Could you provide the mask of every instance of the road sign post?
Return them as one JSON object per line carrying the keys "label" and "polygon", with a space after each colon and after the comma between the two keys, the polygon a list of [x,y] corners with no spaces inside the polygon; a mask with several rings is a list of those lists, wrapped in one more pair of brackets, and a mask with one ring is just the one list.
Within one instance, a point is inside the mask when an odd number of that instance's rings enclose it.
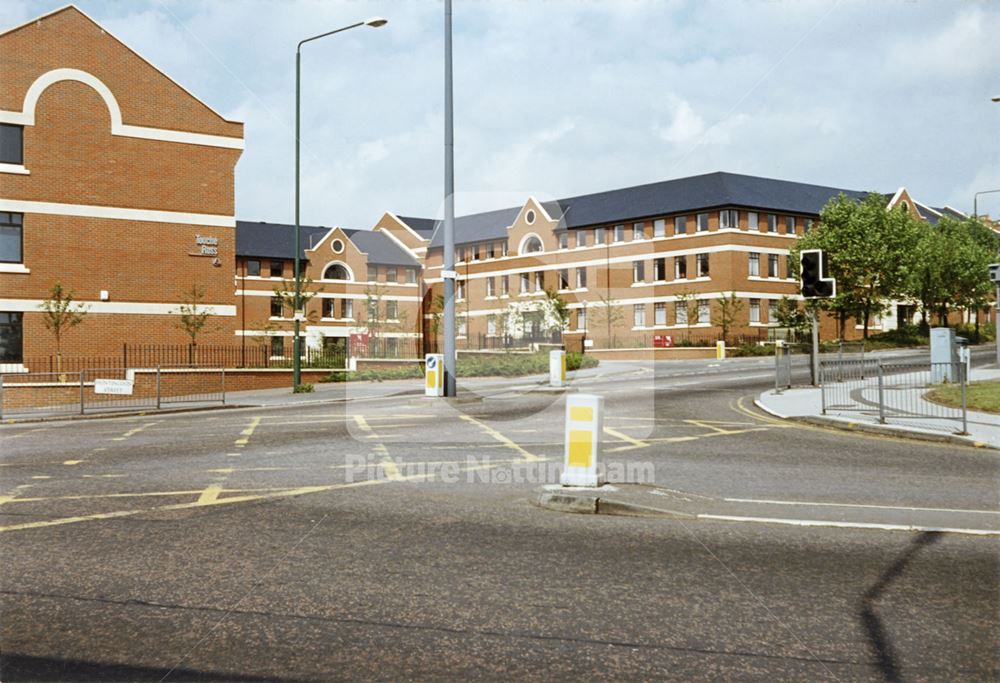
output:
{"label": "road sign post", "polygon": [[440,397],[444,395],[444,371],[443,354],[425,354],[425,396],[436,397]]}
{"label": "road sign post", "polygon": [[603,427],[603,414],[604,400],[601,396],[585,394],[574,394],[567,396],[566,414],[564,468],[559,481],[564,486],[574,486],[595,487],[604,484],[603,464],[600,462]]}
{"label": "road sign post", "polygon": [[995,310],[994,333],[996,345],[996,365],[1000,369],[1000,263],[989,264],[988,270],[990,279],[996,284],[995,298]]}
{"label": "road sign post", "polygon": [[[823,251],[818,249],[804,250],[800,253],[800,284],[802,297],[807,300],[826,298],[832,298],[836,296],[836,280],[828,276],[828,265]],[[810,369],[813,387],[819,384],[819,312],[815,306],[811,313],[811,330],[812,344]]]}

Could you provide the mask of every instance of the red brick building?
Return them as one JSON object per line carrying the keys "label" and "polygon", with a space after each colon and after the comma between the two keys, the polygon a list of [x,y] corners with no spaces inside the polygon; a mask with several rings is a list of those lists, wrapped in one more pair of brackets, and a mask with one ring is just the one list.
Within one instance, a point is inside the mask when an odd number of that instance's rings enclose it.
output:
{"label": "red brick building", "polygon": [[205,339],[231,342],[236,328],[236,305],[233,283],[235,256],[234,169],[243,148],[243,124],[224,118],[72,5],[0,33],[0,356],[0,361],[14,366],[55,351],[54,336],[45,328],[39,307],[57,281],[89,309],[83,321],[62,339],[63,354],[86,355],[112,353],[126,342],[184,343],[186,336],[175,326],[184,293],[198,287],[215,317]]}

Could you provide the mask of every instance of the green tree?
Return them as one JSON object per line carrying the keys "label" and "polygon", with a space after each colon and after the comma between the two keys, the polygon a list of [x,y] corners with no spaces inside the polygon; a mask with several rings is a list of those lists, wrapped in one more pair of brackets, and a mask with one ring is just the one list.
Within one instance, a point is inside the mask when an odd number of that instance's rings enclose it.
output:
{"label": "green tree", "polygon": [[61,373],[61,342],[63,334],[81,323],[89,310],[89,306],[75,302],[75,296],[72,290],[64,290],[61,283],[57,281],[50,290],[49,297],[38,305],[44,313],[43,322],[46,328],[52,332],[56,343],[57,372]]}
{"label": "green tree", "polygon": [[[313,279],[300,275],[300,288],[299,301],[306,322],[315,323],[320,320],[320,312],[309,309],[309,302],[324,290],[322,286],[316,287]],[[296,300],[295,293],[295,279],[283,279],[281,284],[275,286],[272,290],[274,295],[281,301],[282,309],[291,311],[294,317]],[[304,353],[304,342],[299,342],[300,351]],[[299,337],[303,336],[300,324]],[[294,349],[295,339],[293,335],[292,342]],[[294,350],[290,351],[294,356]]]}
{"label": "green tree", "polygon": [[736,296],[736,292],[732,291],[728,296],[725,295],[716,300],[716,305],[712,317],[713,324],[721,328],[722,336],[723,341],[728,344],[730,329],[738,322],[738,318],[745,307],[744,301]]}
{"label": "green tree", "polygon": [[780,327],[790,329],[797,338],[810,328],[810,320],[806,310],[799,306],[799,303],[787,296],[783,296],[777,303],[775,309],[777,323]]}
{"label": "green tree", "polygon": [[193,285],[190,289],[182,293],[182,304],[174,312],[180,314],[175,326],[186,334],[191,340],[191,345],[196,346],[198,337],[203,333],[209,331],[208,325],[213,312],[211,308],[204,305],[205,293],[204,287],[197,285]]}
{"label": "green tree", "polygon": [[687,329],[687,339],[690,340],[690,330],[693,325],[697,323],[698,317],[697,303],[698,299],[698,294],[690,290],[683,290],[675,295],[679,308],[685,312],[685,318],[684,322]]}
{"label": "green tree", "polygon": [[606,344],[608,348],[614,348],[617,344],[616,329],[624,323],[624,314],[618,302],[612,298],[599,295],[599,302],[593,307],[594,313],[594,323],[591,329],[601,329],[602,327],[606,330],[607,336]]}
{"label": "green tree", "polygon": [[842,194],[828,202],[821,212],[819,226],[799,240],[793,250],[793,264],[798,262],[797,254],[806,249],[823,249],[826,255],[829,275],[837,279],[837,297],[823,302],[823,307],[836,314],[840,322],[840,337],[844,337],[847,317],[854,317],[863,324],[864,338],[868,337],[871,320],[885,310],[889,301],[904,296],[908,290],[913,253],[919,238],[918,221],[902,206],[887,210],[884,195],[870,194],[860,202],[848,198]]}

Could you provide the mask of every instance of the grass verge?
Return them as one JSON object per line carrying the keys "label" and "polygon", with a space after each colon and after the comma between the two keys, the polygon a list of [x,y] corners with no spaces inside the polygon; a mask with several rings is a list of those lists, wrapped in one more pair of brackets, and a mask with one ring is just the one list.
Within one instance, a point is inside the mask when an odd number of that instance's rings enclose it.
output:
{"label": "grass verge", "polygon": [[[535,354],[501,354],[482,357],[458,357],[456,372],[459,377],[509,377],[548,373],[549,365],[549,358],[547,353]],[[321,381],[326,382],[359,381],[378,381],[423,378],[422,362],[415,361],[399,367],[372,369],[346,373],[332,373]],[[568,371],[596,367],[599,363],[597,358],[569,352],[566,358]]]}
{"label": "grass verge", "polygon": [[[976,382],[967,385],[967,407],[971,410],[1000,414],[1000,380]],[[961,407],[960,385],[952,384],[934,388],[928,394],[928,398],[932,401],[953,407]]]}

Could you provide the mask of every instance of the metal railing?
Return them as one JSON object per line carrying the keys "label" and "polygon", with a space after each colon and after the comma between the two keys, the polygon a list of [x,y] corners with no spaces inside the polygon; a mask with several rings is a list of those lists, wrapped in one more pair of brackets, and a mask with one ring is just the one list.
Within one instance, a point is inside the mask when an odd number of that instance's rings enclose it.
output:
{"label": "metal railing", "polygon": [[[824,360],[820,362],[822,414],[830,412],[860,413],[875,418],[884,424],[891,420],[930,421],[940,426],[944,422],[953,421],[961,426],[956,433],[967,434],[967,367],[965,363],[885,362],[875,359],[853,360]],[[957,386],[959,406],[952,406],[933,398],[934,389]]]}
{"label": "metal railing", "polygon": [[225,368],[157,368],[146,370],[131,370],[119,367],[97,369],[91,368],[72,373],[52,372],[0,373],[0,419],[13,416],[28,417],[43,415],[50,416],[143,410],[158,410],[171,404],[188,403],[226,403]]}

